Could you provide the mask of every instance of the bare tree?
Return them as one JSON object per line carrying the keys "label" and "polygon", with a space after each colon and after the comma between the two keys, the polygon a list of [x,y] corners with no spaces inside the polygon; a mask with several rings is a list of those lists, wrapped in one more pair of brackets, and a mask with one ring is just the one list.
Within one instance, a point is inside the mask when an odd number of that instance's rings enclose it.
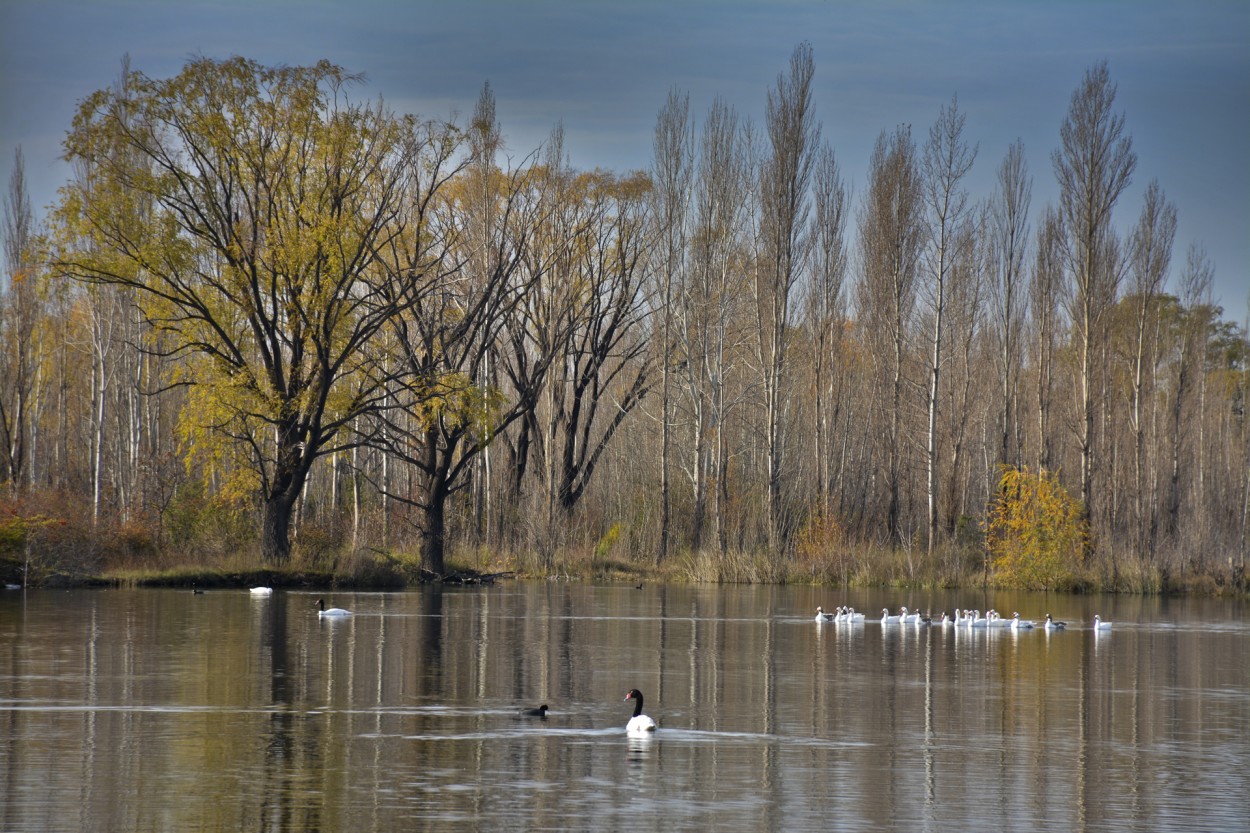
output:
{"label": "bare tree", "polygon": [[[496,115],[496,100],[490,84],[485,82],[476,104],[468,136],[472,163],[466,171],[469,192],[466,207],[472,217],[471,232],[476,238],[472,244],[471,266],[478,282],[486,282],[492,267],[490,262],[491,236],[495,228],[497,206],[492,181],[496,172],[496,157],[503,146],[503,139]],[[491,540],[494,509],[492,499],[492,445],[488,444],[476,458],[472,477],[476,534],[489,545]],[[479,369],[477,384],[483,390],[495,383],[495,370],[489,352]]]}
{"label": "bare tree", "polygon": [[813,332],[814,358],[814,425],[817,474],[817,498],[824,512],[829,512],[831,449],[830,429],[837,419],[841,403],[833,388],[834,375],[841,360],[841,348],[846,311],[846,294],[844,289],[847,267],[846,225],[849,208],[849,199],[832,149],[824,146],[816,162],[813,190],[814,224],[814,253],[812,275],[807,294],[809,324]]}
{"label": "bare tree", "polygon": [[1059,320],[1059,306],[1065,285],[1063,268],[1061,223],[1057,210],[1052,206],[1046,206],[1037,235],[1036,255],[1029,288],[1030,298],[1030,319],[1034,342],[1035,368],[1035,403],[1037,414],[1037,447],[1035,457],[1035,466],[1039,472],[1051,468],[1054,463],[1051,414],[1053,397],[1054,367]]}
{"label": "bare tree", "polygon": [[1134,304],[1134,336],[1132,348],[1131,387],[1129,422],[1133,434],[1134,490],[1134,533],[1139,551],[1153,551],[1153,537],[1155,508],[1152,500],[1147,518],[1146,498],[1150,493],[1145,463],[1146,450],[1146,433],[1144,405],[1148,382],[1153,388],[1153,381],[1145,378],[1148,364],[1152,371],[1156,363],[1147,356],[1151,340],[1149,330],[1151,320],[1158,317],[1157,302],[1166,282],[1177,223],[1176,209],[1166,198],[1157,181],[1152,181],[1147,188],[1141,215],[1131,237],[1131,292]]}
{"label": "bare tree", "polygon": [[[1191,428],[1196,419],[1186,419],[1187,410],[1193,407],[1192,399],[1199,377],[1205,374],[1207,332],[1210,326],[1211,309],[1209,299],[1215,272],[1203,247],[1191,243],[1180,277],[1182,309],[1182,316],[1178,355],[1174,363],[1175,373],[1168,434],[1170,438],[1170,474],[1165,507],[1165,531],[1170,536],[1176,536],[1181,528],[1180,519],[1182,507],[1182,480],[1186,472],[1194,469],[1201,450],[1190,437]],[[1184,453],[1187,446],[1192,453]]]}
{"label": "bare tree", "polygon": [[948,324],[946,315],[954,267],[956,244],[967,233],[969,196],[961,183],[973,165],[978,148],[969,146],[963,136],[966,117],[959,111],[957,99],[953,97],[950,103],[942,107],[923,151],[922,166],[923,189],[926,212],[926,240],[924,251],[926,298],[930,320],[927,405],[928,424],[926,448],[928,521],[928,552],[933,555],[938,531],[938,480],[939,476],[938,421],[941,370],[945,360],[943,342]]}
{"label": "bare tree", "polygon": [[[491,151],[492,120],[479,120],[469,131],[478,133],[467,158],[459,153],[460,135],[451,125],[428,125],[423,135],[432,145],[430,153],[410,156],[422,163],[409,178],[407,235],[395,235],[383,256],[393,274],[424,274],[423,284],[413,288],[399,312],[387,320],[395,335],[396,371],[385,376],[388,406],[371,410],[373,421],[366,441],[415,469],[411,490],[391,490],[390,496],[419,510],[422,568],[438,576],[445,572],[448,500],[469,485],[472,466],[496,436],[525,414],[533,404],[527,397],[508,397],[497,388],[480,384],[487,360],[505,343],[501,336],[517,305],[530,291],[533,274],[519,268],[547,203],[546,183],[523,170],[499,171],[482,154]],[[486,166],[480,173],[492,177],[490,211],[471,210],[464,200],[480,198],[473,188],[451,188],[448,183],[470,178],[473,165]],[[483,216],[490,217],[489,227],[480,228]]]}
{"label": "bare tree", "polygon": [[760,213],[761,261],[757,266],[756,295],[758,340],[757,353],[765,402],[766,469],[769,548],[774,554],[779,553],[784,539],[782,496],[783,456],[783,415],[787,373],[787,355],[792,335],[796,287],[811,248],[809,185],[821,129],[814,117],[811,100],[814,66],[810,44],[799,45],[791,56],[789,76],[779,75],[775,89],[768,92],[765,125],[770,148],[760,170]]}
{"label": "bare tree", "polygon": [[660,411],[661,449],[660,474],[660,519],[659,540],[655,558],[657,565],[667,557],[670,537],[670,506],[671,404],[672,318],[671,307],[674,296],[674,285],[683,281],[693,170],[693,133],[689,113],[689,96],[673,90],[657,117],[654,139],[654,162],[653,181],[656,206],[653,213],[661,231],[659,251],[661,263],[657,270],[661,285],[659,299],[661,306],[660,349],[661,395]]}
{"label": "bare tree", "polygon": [[891,135],[884,132],[878,137],[870,163],[867,195],[859,216],[859,239],[861,279],[857,287],[857,308],[860,319],[860,330],[872,344],[869,351],[874,364],[879,403],[876,410],[885,417],[885,429],[876,434],[879,451],[885,458],[884,474],[887,493],[887,530],[892,542],[901,542],[900,511],[906,352],[915,303],[922,230],[923,195],[915,148],[908,126],[899,126]]}
{"label": "bare tree", "polygon": [[641,333],[646,314],[644,294],[648,278],[645,255],[652,243],[645,203],[649,184],[640,174],[621,178],[596,173],[583,175],[576,190],[584,195],[589,216],[583,240],[575,247],[579,253],[579,269],[569,289],[575,297],[572,327],[563,364],[567,379],[566,392],[553,415],[561,436],[557,478],[559,506],[567,515],[582,497],[602,455],[623,422],[650,391],[655,359]]}
{"label": "bare tree", "polygon": [[1062,224],[1066,267],[1074,282],[1069,313],[1078,338],[1080,417],[1078,425],[1081,465],[1081,497],[1087,517],[1092,517],[1093,479],[1096,466],[1095,439],[1095,419],[1099,404],[1095,363],[1104,345],[1105,313],[1115,301],[1121,273],[1111,254],[1115,247],[1112,213],[1117,200],[1130,183],[1137,162],[1130,137],[1124,134],[1124,117],[1113,112],[1116,92],[1105,61],[1088,70],[1072,97],[1069,110],[1060,130],[1061,146],[1052,153],[1052,163],[1059,186],[1059,213]]}
{"label": "bare tree", "polygon": [[982,374],[977,371],[983,366],[977,352],[985,340],[984,309],[992,243],[984,232],[988,225],[985,208],[981,207],[973,212],[960,227],[960,233],[952,242],[952,265],[949,283],[948,315],[950,336],[947,350],[951,372],[947,373],[944,421],[947,425],[945,441],[949,450],[944,499],[948,512],[944,526],[948,536],[956,531],[959,517],[966,507],[964,496],[968,490],[959,488],[959,483],[968,481],[965,475],[969,426],[986,420],[988,402],[977,403],[977,398],[985,400]]}
{"label": "bare tree", "polygon": [[994,193],[991,198],[990,224],[992,268],[990,286],[991,308],[998,344],[998,359],[1001,384],[1000,420],[1001,440],[998,461],[1003,464],[1019,465],[1021,455],[1016,403],[1018,396],[1016,388],[1021,366],[1021,332],[1027,301],[1024,266],[1030,232],[1028,218],[1032,181],[1027,171],[1023,144],[1018,141],[1011,145],[998,170]]}
{"label": "bare tree", "polygon": [[684,284],[674,311],[682,358],[678,363],[684,383],[686,412],[693,440],[686,468],[693,492],[690,544],[694,552],[702,548],[709,501],[713,504],[716,543],[723,553],[725,546],[725,487],[724,469],[727,452],[726,420],[733,404],[728,395],[729,376],[735,373],[740,348],[732,326],[740,311],[743,243],[742,236],[747,219],[748,162],[736,112],[719,98],[710,107],[701,136],[694,198],[689,277]]}
{"label": "bare tree", "polygon": [[3,478],[15,493],[29,486],[32,478],[30,445],[35,427],[32,411],[40,346],[33,337],[42,312],[40,287],[41,277],[34,250],[37,229],[27,191],[22,151],[20,145],[14,153],[14,164],[4,202],[4,255],[7,277],[0,289],[0,340],[4,351],[0,366],[0,432],[3,436],[4,467]]}

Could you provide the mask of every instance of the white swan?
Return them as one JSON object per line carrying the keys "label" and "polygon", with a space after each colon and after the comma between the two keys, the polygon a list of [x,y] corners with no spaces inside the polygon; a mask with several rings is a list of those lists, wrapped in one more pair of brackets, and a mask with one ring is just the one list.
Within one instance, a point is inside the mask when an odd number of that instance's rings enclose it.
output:
{"label": "white swan", "polygon": [[642,693],[637,689],[631,689],[627,694],[625,700],[635,699],[635,706],[633,714],[626,727],[627,733],[631,735],[645,735],[656,730],[657,726],[652,718],[642,713],[644,699]]}
{"label": "white swan", "polygon": [[855,612],[854,608],[847,608],[843,616],[841,621],[850,624],[862,624],[865,620],[865,614]]}
{"label": "white swan", "polygon": [[901,615],[890,615],[887,608],[883,608],[881,620],[880,619],[882,625],[899,624],[901,620]]}
{"label": "white swan", "polygon": [[250,588],[250,594],[254,596],[267,596],[272,595],[273,591],[272,587],[259,586]]}
{"label": "white swan", "polygon": [[1096,614],[1094,618],[1094,624],[1093,626],[1095,630],[1111,630],[1113,622],[1105,622],[1101,620],[1100,615]]}
{"label": "white swan", "polygon": [[982,617],[979,610],[974,611],[970,626],[974,628],[982,628],[987,627],[989,621],[988,617]]}
{"label": "white swan", "polygon": [[1050,613],[1046,613],[1046,619],[1044,626],[1046,630],[1065,630],[1067,623],[1062,621],[1054,621]]}
{"label": "white swan", "polygon": [[920,622],[921,617],[919,612],[909,614],[907,607],[904,606],[900,608],[900,623],[905,624],[916,624]]}
{"label": "white swan", "polygon": [[340,608],[326,608],[324,600],[319,598],[317,601],[318,609],[318,615],[322,618],[352,616],[351,611]]}

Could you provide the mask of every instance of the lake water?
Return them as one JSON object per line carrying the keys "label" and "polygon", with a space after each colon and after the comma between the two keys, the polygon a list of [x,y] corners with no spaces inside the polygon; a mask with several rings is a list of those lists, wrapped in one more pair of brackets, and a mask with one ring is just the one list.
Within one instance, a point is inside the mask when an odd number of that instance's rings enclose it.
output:
{"label": "lake water", "polygon": [[[331,594],[326,600],[356,613],[343,621],[318,620],[314,594],[140,590],[7,592],[0,596],[0,827],[5,831],[345,831],[442,830],[731,831],[1250,831],[1250,626],[1244,601],[1011,594],[864,592],[775,587],[645,587],[509,582],[490,588]],[[1065,632],[881,626],[879,610],[904,604],[927,611],[980,606],[1041,621],[1047,611],[1071,623]],[[660,729],[648,739],[626,737],[629,688],[640,688]],[[813,622],[815,605],[853,604],[870,619],[855,627]],[[547,719],[518,717],[520,707],[550,705]],[[1108,633],[1089,630],[1094,612],[1116,623]]]}

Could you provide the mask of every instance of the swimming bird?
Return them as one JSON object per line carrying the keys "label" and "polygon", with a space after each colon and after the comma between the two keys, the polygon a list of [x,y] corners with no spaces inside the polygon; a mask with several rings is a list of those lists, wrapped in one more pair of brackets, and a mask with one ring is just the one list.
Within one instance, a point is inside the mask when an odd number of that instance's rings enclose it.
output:
{"label": "swimming bird", "polygon": [[842,617],[841,621],[850,624],[862,624],[865,620],[865,614],[855,612],[854,608],[847,607]]}
{"label": "swimming bird", "polygon": [[627,733],[633,735],[645,735],[656,730],[657,726],[652,718],[642,713],[644,699],[642,693],[637,689],[632,689],[626,695],[625,700],[635,699],[633,715],[627,724]]}
{"label": "swimming bird", "polygon": [[816,609],[816,614],[815,621],[818,622],[830,621],[834,619],[832,614],[823,613],[823,607],[819,606]]}
{"label": "swimming bird", "polygon": [[256,596],[267,596],[272,595],[273,591],[271,587],[263,586],[259,586],[250,588],[250,594]]}
{"label": "swimming bird", "polygon": [[1046,620],[1044,626],[1046,630],[1062,630],[1066,628],[1067,623],[1063,621],[1054,621],[1050,613],[1046,613]]}
{"label": "swimming bird", "polygon": [[883,608],[881,621],[881,625],[898,624],[901,622],[901,615],[890,615],[887,608]]}
{"label": "swimming bird", "polygon": [[1094,630],[1111,630],[1113,622],[1105,622],[1101,620],[1100,615],[1096,614],[1094,618]]}
{"label": "swimming bird", "polygon": [[907,607],[904,606],[900,608],[900,624],[917,624],[921,619],[919,612],[916,612],[909,614]]}
{"label": "swimming bird", "polygon": [[317,604],[319,611],[318,615],[323,618],[351,616],[351,611],[340,608],[326,608],[324,600],[319,598]]}
{"label": "swimming bird", "polygon": [[1014,612],[1010,627],[1015,630],[1024,629],[1032,629],[1034,626],[1034,622],[1030,620],[1020,620],[1018,612]]}
{"label": "swimming bird", "polygon": [[530,717],[546,718],[546,713],[549,707],[545,704],[535,708],[524,709],[520,711],[521,716]]}

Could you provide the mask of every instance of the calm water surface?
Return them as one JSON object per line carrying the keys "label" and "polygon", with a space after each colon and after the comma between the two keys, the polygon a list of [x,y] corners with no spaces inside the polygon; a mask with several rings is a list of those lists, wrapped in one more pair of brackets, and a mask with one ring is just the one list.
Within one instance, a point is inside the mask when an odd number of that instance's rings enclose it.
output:
{"label": "calm water surface", "polygon": [[[551,830],[1248,831],[1250,799],[1250,630],[1244,602],[994,594],[841,594],[813,589],[591,586],[561,583],[507,583],[485,589],[336,594],[327,600],[356,612],[344,621],[319,621],[311,594],[134,590],[8,593],[0,594],[0,826],[5,831],[236,831]],[[1063,632],[884,627],[872,619],[858,627],[815,624],[813,608],[843,603],[859,609],[989,607],[1039,620],[1049,611],[1072,624]],[[627,739],[625,691],[637,687],[661,729],[650,740]],[[1095,611],[1116,622],[1111,632],[1096,634],[1087,625]],[[548,703],[547,719],[519,718],[518,708]]]}

